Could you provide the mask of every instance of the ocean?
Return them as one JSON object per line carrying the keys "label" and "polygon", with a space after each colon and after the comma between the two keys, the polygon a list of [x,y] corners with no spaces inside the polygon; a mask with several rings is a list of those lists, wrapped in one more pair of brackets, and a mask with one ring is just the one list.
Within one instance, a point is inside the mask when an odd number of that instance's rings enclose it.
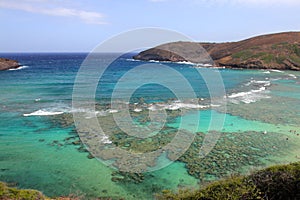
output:
{"label": "ocean", "polygon": [[[23,66],[17,69],[0,72],[0,180],[22,188],[36,189],[51,197],[73,195],[86,198],[107,197],[131,199],[153,199],[155,194],[167,189],[175,191],[179,188],[197,188],[209,181],[217,180],[236,173],[245,174],[257,169],[276,164],[298,161],[300,157],[300,115],[300,72],[292,71],[200,68],[191,63],[148,62],[132,60],[132,54],[122,55],[107,67],[100,78],[97,71],[105,66],[112,54],[102,54],[89,58],[98,65],[79,71],[90,62],[85,62],[88,53],[1,53],[0,57],[4,57],[18,60]],[[94,98],[91,106],[87,106],[90,102],[90,95]],[[96,129],[100,123],[103,132]],[[117,149],[115,155],[108,151]],[[179,131],[182,137],[175,138]],[[137,158],[130,155],[138,155],[138,161],[133,161]],[[92,119],[98,119],[96,126]],[[126,126],[129,122],[135,126]],[[104,149],[109,153],[103,154]],[[89,87],[96,86],[94,90]],[[130,152],[123,154],[117,152]]]}

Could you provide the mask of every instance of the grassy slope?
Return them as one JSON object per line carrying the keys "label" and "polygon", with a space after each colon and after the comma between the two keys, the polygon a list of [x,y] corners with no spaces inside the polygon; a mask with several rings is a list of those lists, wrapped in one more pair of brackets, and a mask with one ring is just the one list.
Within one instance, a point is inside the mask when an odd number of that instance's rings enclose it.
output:
{"label": "grassy slope", "polygon": [[158,195],[158,199],[179,200],[186,199],[193,200],[191,199],[204,200],[214,200],[218,199],[223,200],[252,199],[281,200],[293,200],[300,199],[300,162],[292,163],[292,164],[276,166],[255,172],[250,175],[246,176],[233,177],[223,180],[211,183],[206,187],[202,189],[196,190],[180,190],[176,193],[166,190]]}
{"label": "grassy slope", "polygon": [[261,65],[260,67],[264,66],[264,68],[270,68],[274,67],[279,68],[289,67],[285,64],[292,64],[300,67],[300,50],[298,44],[282,43],[277,43],[277,44],[261,46],[252,47],[235,53],[225,59],[219,60],[220,64],[224,60],[224,65],[229,64],[229,65],[234,64],[248,63],[252,61],[260,61]]}

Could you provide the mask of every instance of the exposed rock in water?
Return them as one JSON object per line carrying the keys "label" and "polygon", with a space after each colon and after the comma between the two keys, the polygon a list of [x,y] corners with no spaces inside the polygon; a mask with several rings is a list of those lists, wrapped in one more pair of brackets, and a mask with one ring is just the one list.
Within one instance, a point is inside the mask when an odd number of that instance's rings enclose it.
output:
{"label": "exposed rock in water", "polygon": [[[133,57],[134,59],[143,60],[171,61],[174,62],[182,61],[198,63],[211,63],[207,55],[209,55],[214,62],[215,67],[237,68],[254,69],[269,69],[292,70],[300,70],[300,32],[287,32],[283,33],[279,33],[259,36],[237,42],[217,43],[206,43],[184,42],[175,42],[161,45],[144,51]],[[208,54],[204,53],[199,46],[201,46],[206,50]]]}
{"label": "exposed rock in water", "polygon": [[13,69],[17,68],[21,66],[18,61],[10,59],[4,58],[0,58],[0,71],[3,70]]}

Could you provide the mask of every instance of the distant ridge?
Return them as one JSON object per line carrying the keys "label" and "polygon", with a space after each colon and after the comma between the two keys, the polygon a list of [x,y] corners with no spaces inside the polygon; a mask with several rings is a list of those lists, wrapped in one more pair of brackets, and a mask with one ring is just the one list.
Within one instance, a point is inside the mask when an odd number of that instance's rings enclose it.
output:
{"label": "distant ridge", "polygon": [[254,69],[269,69],[292,70],[300,70],[300,32],[285,32],[281,33],[278,33],[258,36],[237,42],[215,43],[178,42],[164,44],[141,52],[132,58],[142,60],[147,60],[170,61],[174,62],[183,61],[198,63],[206,63],[210,62],[209,57],[199,48],[200,44],[207,52],[214,62],[215,67],[237,68]]}

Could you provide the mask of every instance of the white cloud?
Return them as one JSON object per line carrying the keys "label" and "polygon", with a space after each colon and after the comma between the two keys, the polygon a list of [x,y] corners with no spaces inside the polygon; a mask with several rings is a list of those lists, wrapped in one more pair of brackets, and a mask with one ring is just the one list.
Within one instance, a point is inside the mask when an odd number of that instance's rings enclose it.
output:
{"label": "white cloud", "polygon": [[54,16],[69,17],[78,18],[86,23],[93,24],[105,24],[107,23],[103,20],[104,16],[104,15],[98,12],[95,12],[78,9],[59,6],[56,5],[47,0],[12,0],[8,1],[4,0],[0,0],[0,8],[11,9],[20,10],[28,12],[41,14]]}

